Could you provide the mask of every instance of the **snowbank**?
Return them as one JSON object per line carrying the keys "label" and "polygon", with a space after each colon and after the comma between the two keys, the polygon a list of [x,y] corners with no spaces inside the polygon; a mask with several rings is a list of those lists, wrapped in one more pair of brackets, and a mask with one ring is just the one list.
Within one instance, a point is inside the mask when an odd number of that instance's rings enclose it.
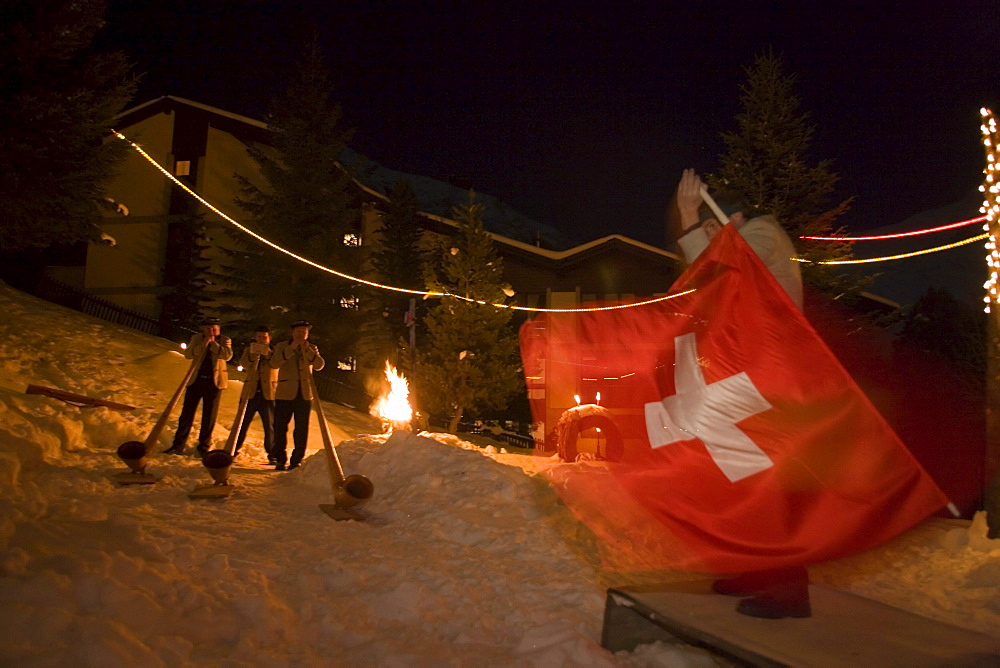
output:
{"label": "snowbank", "polygon": [[[237,489],[224,501],[191,501],[186,493],[209,478],[197,459],[153,454],[149,472],[160,478],[154,486],[117,486],[112,474],[126,470],[114,453],[125,440],[144,440],[189,364],[172,343],[120,328],[34,299],[0,286],[0,484],[0,647],[0,663],[24,665],[148,666],[185,664],[316,665],[522,665],[526,666],[715,665],[707,654],[685,645],[652,645],[614,656],[598,646],[606,587],[628,583],[625,575],[602,572],[591,534],[569,514],[538,472],[546,460],[478,448],[448,434],[386,440],[372,419],[336,406],[327,407],[345,471],[366,475],[375,485],[375,496],[363,507],[369,522],[334,522],[317,508],[332,499],[318,428],[312,428],[310,455],[299,469],[281,474],[266,467],[256,424],[232,473]],[[814,579],[982,632],[995,633],[1000,619],[1000,541],[987,541],[982,517],[973,522],[928,523],[879,550],[813,569]],[[138,406],[132,412],[73,407],[43,396],[23,394],[29,382]],[[225,392],[215,439],[224,445],[239,393],[238,381]],[[173,417],[157,449],[166,448],[177,422]],[[659,572],[652,579],[680,579],[691,575]]]}

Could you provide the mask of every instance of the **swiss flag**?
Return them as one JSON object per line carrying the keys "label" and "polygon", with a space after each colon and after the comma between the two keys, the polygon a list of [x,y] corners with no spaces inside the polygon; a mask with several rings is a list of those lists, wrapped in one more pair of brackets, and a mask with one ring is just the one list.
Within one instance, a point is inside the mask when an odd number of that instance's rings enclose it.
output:
{"label": "swiss flag", "polygon": [[759,570],[814,563],[861,551],[892,538],[946,505],[948,500],[885,422],[732,225],[727,226],[671,288],[674,298],[633,308],[544,314],[522,325],[521,347],[532,412],[551,448],[584,452],[589,447],[597,456],[551,466],[546,473],[569,505],[604,541],[613,566],[646,568],[683,567],[720,573]]}

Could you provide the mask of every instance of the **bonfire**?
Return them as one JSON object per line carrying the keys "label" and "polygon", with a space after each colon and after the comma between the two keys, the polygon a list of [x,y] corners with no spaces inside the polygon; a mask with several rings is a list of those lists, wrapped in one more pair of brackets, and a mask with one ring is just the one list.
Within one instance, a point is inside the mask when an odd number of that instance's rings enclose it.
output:
{"label": "bonfire", "polygon": [[374,401],[370,409],[370,413],[382,422],[384,432],[389,433],[394,429],[409,430],[413,414],[409,401],[409,390],[406,378],[398,374],[396,370],[387,360],[385,370],[385,377],[388,382],[388,391]]}

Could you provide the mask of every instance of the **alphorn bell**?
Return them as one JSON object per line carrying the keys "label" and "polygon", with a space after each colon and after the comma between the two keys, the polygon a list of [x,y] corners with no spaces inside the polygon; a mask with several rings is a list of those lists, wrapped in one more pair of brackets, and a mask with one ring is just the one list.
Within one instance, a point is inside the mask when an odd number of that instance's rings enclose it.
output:
{"label": "alphorn bell", "polygon": [[245,377],[235,418],[224,449],[211,450],[203,455],[202,462],[217,486],[228,485],[229,477],[235,453],[235,442],[244,417],[246,413],[246,409],[250,396],[250,383],[245,379],[254,379],[261,358],[253,361]]}
{"label": "alphorn bell", "polygon": [[133,473],[140,475],[144,475],[148,462],[147,449],[145,443],[138,441],[127,441],[118,447],[117,454],[122,461],[126,464]]}
{"label": "alphorn bell", "polygon": [[136,441],[129,441],[121,445],[118,449],[118,455],[130,468],[139,473],[144,472],[145,466],[145,460],[152,446],[156,443],[180,397],[188,383],[202,363],[207,352],[207,346],[198,356],[194,358],[185,375],[156,423],[144,442]]}
{"label": "alphorn bell", "polygon": [[311,366],[308,368],[308,378],[312,394],[312,407],[316,413],[323,441],[334,499],[334,504],[321,504],[321,508],[335,520],[361,519],[358,515],[348,510],[368,499],[373,495],[374,486],[368,478],[357,473],[346,477],[336,452],[325,416],[323,412]]}

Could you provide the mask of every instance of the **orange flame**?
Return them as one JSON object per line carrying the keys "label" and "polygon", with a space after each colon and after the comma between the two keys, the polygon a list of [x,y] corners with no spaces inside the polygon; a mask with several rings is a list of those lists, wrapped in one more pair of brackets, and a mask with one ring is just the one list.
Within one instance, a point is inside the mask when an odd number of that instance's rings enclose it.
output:
{"label": "orange flame", "polygon": [[408,426],[412,416],[412,411],[408,399],[409,392],[407,380],[403,376],[399,375],[394,367],[386,362],[385,376],[389,384],[389,391],[384,395],[378,398],[371,406],[370,413],[383,421],[399,427]]}

